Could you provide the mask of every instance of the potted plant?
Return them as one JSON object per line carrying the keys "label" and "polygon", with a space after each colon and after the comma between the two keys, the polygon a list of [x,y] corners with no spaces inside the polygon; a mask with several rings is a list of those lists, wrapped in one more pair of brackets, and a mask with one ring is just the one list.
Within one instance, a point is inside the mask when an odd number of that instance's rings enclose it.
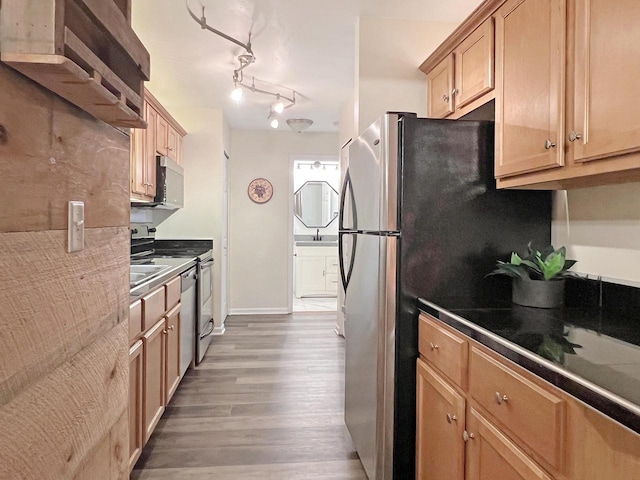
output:
{"label": "potted plant", "polygon": [[527,247],[529,253],[521,258],[517,253],[512,252],[510,262],[497,261],[497,269],[488,275],[506,275],[513,278],[512,301],[516,304],[524,306],[542,308],[558,308],[564,305],[564,294],[565,278],[575,274],[568,271],[577,261],[566,259],[566,250],[564,246],[558,249],[551,245],[540,251],[533,249],[530,241]]}

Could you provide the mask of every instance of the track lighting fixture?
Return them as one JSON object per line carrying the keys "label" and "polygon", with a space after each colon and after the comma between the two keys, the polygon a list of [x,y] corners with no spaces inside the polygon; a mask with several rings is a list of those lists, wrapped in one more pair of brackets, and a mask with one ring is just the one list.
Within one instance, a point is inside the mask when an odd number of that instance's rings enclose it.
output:
{"label": "track lighting fixture", "polygon": [[279,125],[279,121],[274,111],[271,111],[269,116],[268,119],[270,123],[271,128],[276,129],[277,129]]}
{"label": "track lighting fixture", "polygon": [[[256,60],[252,50],[251,37],[251,33],[246,44],[210,26],[207,22],[205,14],[205,8],[203,5],[200,18],[189,8],[189,0],[185,0],[187,9],[191,17],[200,25],[201,29],[209,31],[221,37],[230,42],[243,48],[245,52],[237,57],[239,65],[233,72],[234,89],[231,96],[235,101],[239,101],[242,97],[244,88],[252,92],[276,97],[276,102],[271,105],[271,111],[268,117],[272,128],[277,128],[279,123],[273,112],[279,114],[296,104],[296,91],[285,87],[278,87],[279,92],[273,90],[273,86],[263,81],[258,80],[254,77],[251,77],[251,84],[246,81],[244,75],[244,70],[255,62]],[[286,95],[282,93],[282,89],[291,92]],[[262,88],[256,88],[256,80],[260,84]]]}

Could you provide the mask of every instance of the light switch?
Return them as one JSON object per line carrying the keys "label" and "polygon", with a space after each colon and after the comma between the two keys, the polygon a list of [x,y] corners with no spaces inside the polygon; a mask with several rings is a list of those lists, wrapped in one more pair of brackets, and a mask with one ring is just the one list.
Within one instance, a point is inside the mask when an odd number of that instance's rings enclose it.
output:
{"label": "light switch", "polygon": [[68,252],[70,253],[82,250],[84,247],[84,202],[76,201],[69,201],[68,208]]}

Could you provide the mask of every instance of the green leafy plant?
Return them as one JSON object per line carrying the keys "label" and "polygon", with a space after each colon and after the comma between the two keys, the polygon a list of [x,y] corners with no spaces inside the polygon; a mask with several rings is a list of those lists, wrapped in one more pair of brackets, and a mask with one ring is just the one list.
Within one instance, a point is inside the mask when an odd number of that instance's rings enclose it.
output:
{"label": "green leafy plant", "polygon": [[544,336],[542,341],[538,348],[537,353],[543,357],[562,365],[564,364],[565,354],[570,354],[575,355],[576,353],[575,348],[582,348],[582,346],[571,342],[567,340],[568,332],[565,332],[562,336],[553,334]]}
{"label": "green leafy plant", "polygon": [[535,250],[530,242],[527,247],[528,252],[526,256],[522,257],[515,252],[512,252],[510,262],[506,262],[498,261],[496,269],[488,275],[506,275],[511,277],[518,278],[548,281],[563,278],[570,276],[574,276],[573,272],[567,271],[578,262],[566,259],[566,249],[564,246],[558,249],[551,245],[541,251]]}

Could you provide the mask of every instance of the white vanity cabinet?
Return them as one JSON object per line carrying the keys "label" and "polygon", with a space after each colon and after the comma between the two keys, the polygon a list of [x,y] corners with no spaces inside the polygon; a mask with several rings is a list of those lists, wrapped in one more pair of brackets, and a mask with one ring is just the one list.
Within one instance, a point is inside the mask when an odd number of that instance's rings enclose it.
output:
{"label": "white vanity cabinet", "polygon": [[324,296],[333,297],[337,296],[337,291],[339,278],[337,246],[332,245],[328,246],[296,246],[295,269],[295,294],[297,298],[312,296]]}

